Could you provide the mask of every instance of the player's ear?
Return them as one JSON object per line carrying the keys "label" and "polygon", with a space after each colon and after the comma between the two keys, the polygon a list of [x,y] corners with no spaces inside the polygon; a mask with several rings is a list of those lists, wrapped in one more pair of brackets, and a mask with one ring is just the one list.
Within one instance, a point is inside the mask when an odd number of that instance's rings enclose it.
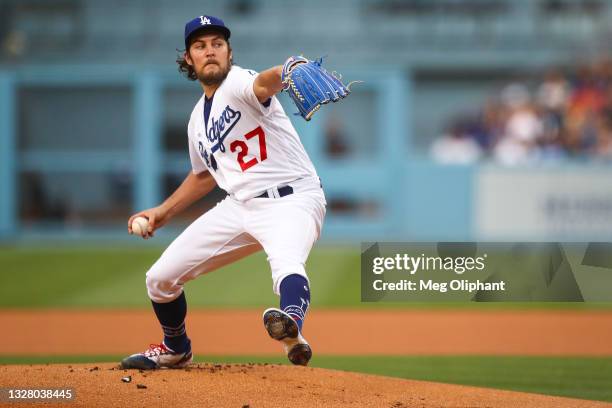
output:
{"label": "player's ear", "polygon": [[191,58],[188,50],[187,49],[184,53],[184,59],[188,65],[193,66],[193,62]]}

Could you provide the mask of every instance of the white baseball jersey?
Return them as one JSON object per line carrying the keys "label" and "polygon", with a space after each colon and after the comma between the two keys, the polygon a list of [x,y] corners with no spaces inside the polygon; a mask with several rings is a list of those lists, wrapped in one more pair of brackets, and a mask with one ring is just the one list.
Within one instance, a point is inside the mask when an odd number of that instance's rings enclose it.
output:
{"label": "white baseball jersey", "polygon": [[188,126],[189,148],[192,169],[195,174],[209,170],[219,186],[236,199],[242,201],[258,196],[268,189],[300,179],[317,177],[316,171],[306,152],[295,130],[276,97],[272,97],[265,105],[258,101],[253,89],[253,83],[258,73],[234,65],[225,79],[213,96],[207,123],[205,123],[205,95],[200,99],[193,110]]}

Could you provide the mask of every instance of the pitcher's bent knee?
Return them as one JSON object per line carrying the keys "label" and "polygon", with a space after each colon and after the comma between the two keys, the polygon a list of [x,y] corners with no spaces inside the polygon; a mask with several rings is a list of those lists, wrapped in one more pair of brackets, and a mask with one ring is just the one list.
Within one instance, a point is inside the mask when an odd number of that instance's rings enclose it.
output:
{"label": "pitcher's bent knee", "polygon": [[168,303],[179,297],[183,291],[183,286],[178,284],[175,280],[165,278],[164,276],[158,273],[157,274],[153,268],[146,273],[146,285],[149,298],[156,303]]}

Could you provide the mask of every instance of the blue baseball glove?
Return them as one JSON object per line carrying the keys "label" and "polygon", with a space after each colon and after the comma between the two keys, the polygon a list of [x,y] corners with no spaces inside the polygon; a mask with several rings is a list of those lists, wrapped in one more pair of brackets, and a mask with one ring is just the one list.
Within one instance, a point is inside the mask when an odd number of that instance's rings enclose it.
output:
{"label": "blue baseball glove", "polygon": [[356,81],[349,83],[346,87],[335,75],[331,74],[322,67],[322,58],[314,61],[311,61],[301,56],[293,56],[288,58],[283,67],[281,78],[285,90],[293,100],[297,107],[301,116],[308,122],[314,113],[324,104],[331,102],[335,102],[346,97],[350,94],[350,86]]}

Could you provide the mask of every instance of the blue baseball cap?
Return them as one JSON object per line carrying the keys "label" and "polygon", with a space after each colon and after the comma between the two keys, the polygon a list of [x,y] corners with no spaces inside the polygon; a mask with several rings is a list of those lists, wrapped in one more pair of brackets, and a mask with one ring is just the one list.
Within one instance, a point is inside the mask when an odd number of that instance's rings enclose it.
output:
{"label": "blue baseball cap", "polygon": [[226,40],[230,38],[231,32],[225,25],[223,21],[217,17],[211,16],[202,15],[195,18],[187,22],[185,26],[185,32],[184,36],[185,42],[185,48],[188,49],[189,47],[189,42],[193,34],[201,31],[207,29],[216,29],[220,31],[225,36]]}

